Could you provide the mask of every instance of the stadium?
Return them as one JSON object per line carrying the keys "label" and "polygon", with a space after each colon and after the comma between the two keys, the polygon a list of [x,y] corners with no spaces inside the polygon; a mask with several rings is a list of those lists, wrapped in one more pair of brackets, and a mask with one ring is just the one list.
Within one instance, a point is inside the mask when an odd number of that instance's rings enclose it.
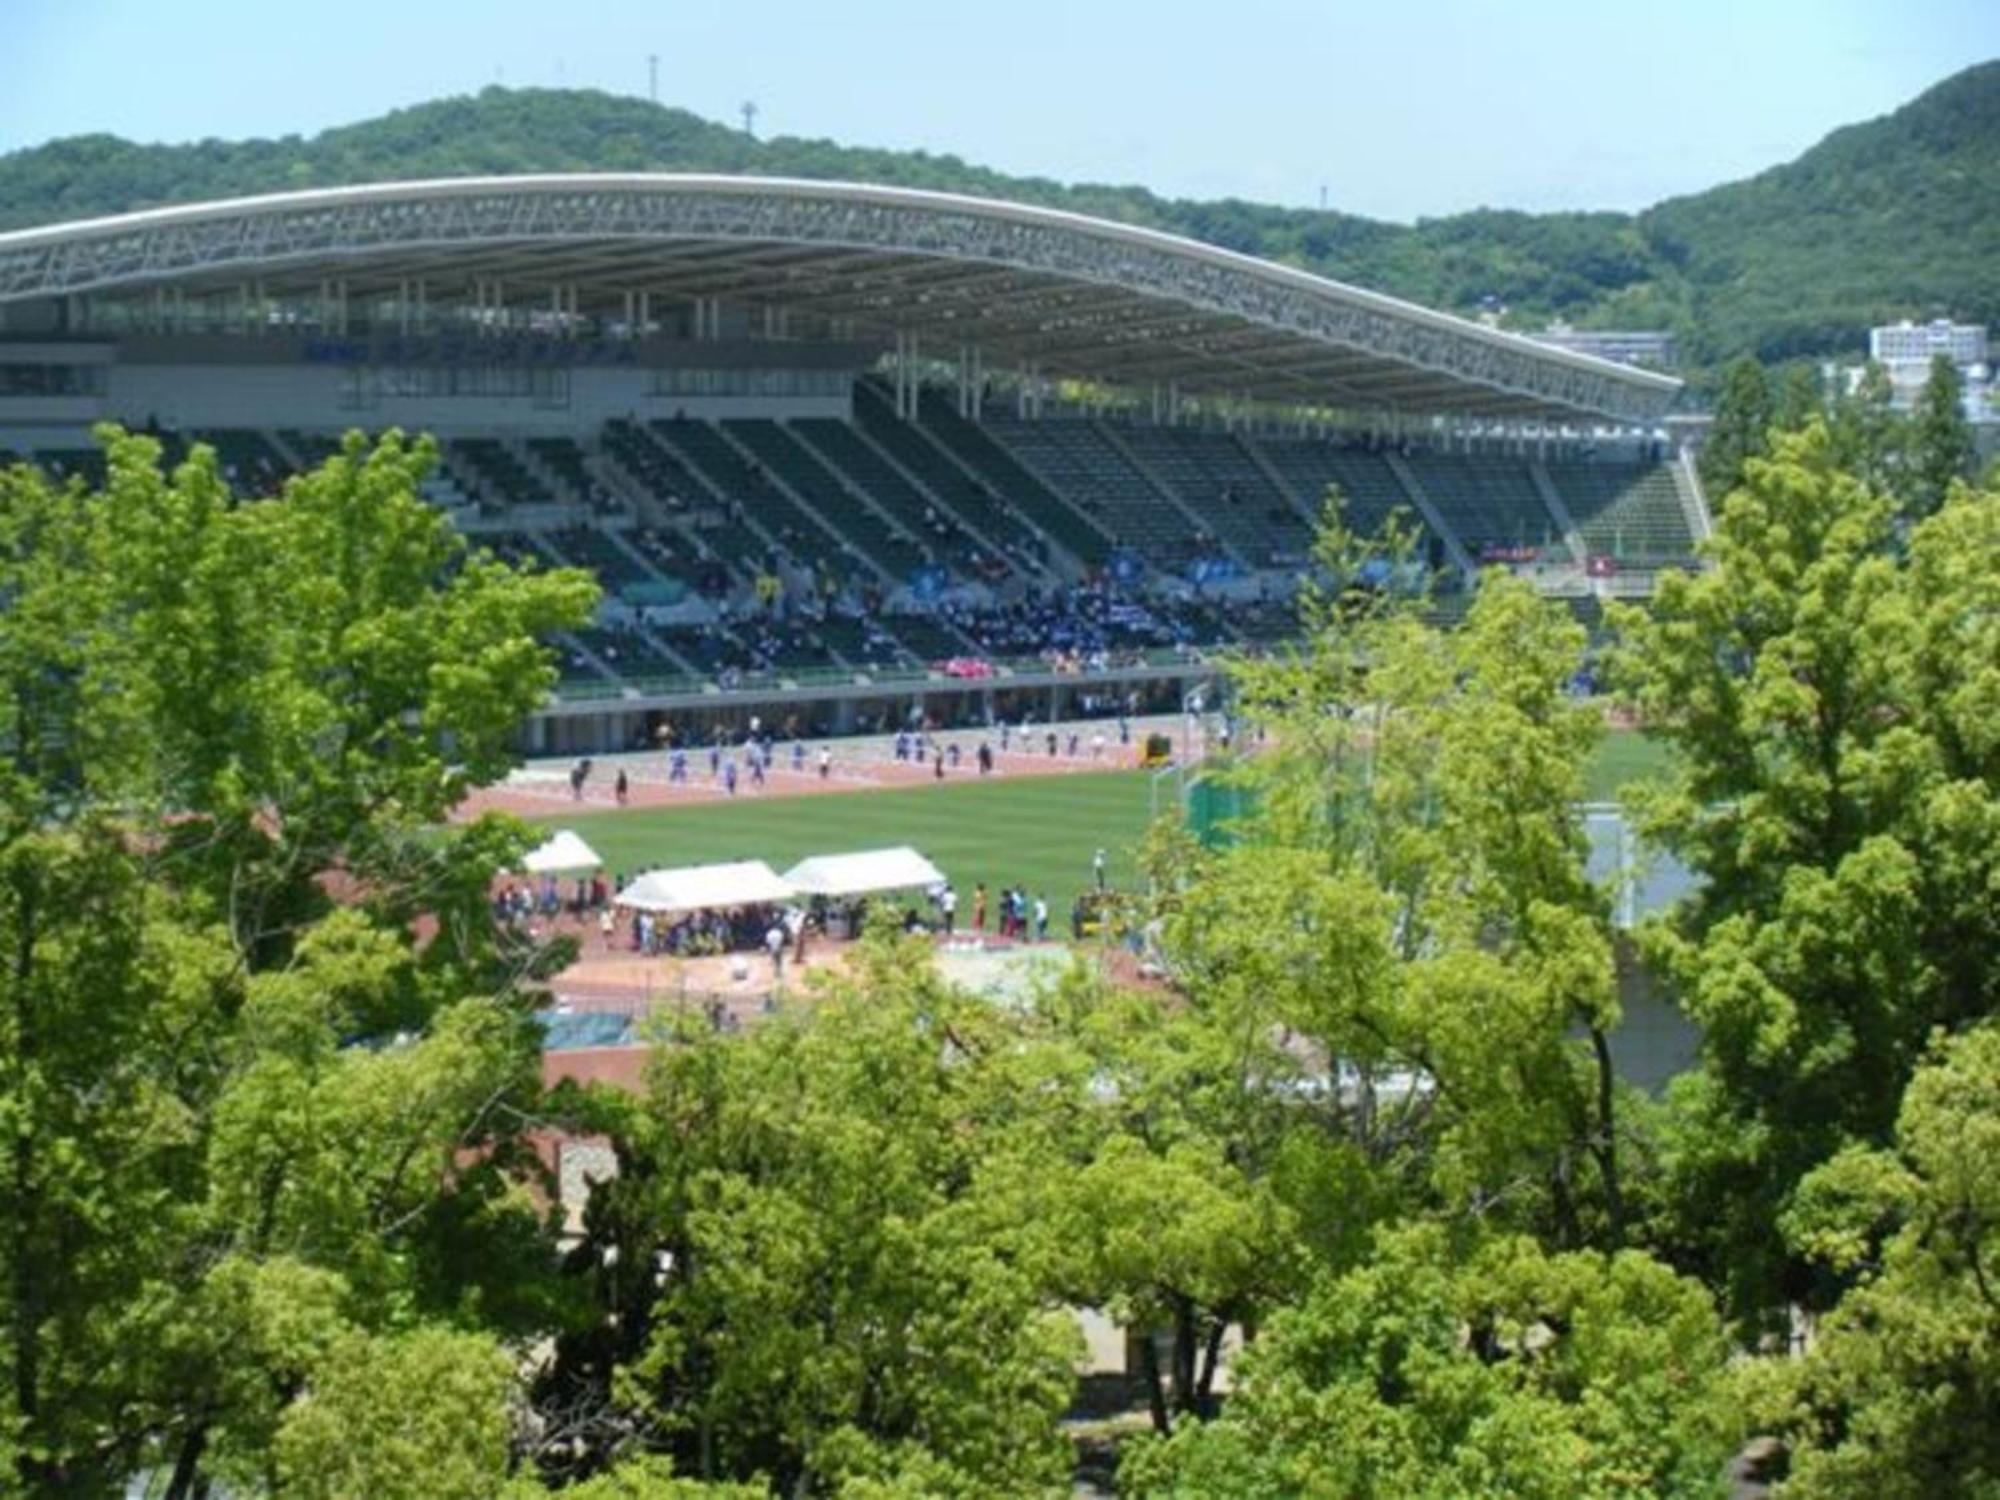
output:
{"label": "stadium", "polygon": [[572,175],[386,184],[166,208],[0,235],[0,449],[64,476],[101,470],[90,427],[107,419],[159,435],[170,457],[204,441],[246,497],[331,454],[346,429],[435,433],[443,456],[428,493],[472,542],[507,557],[593,569],[606,597],[595,627],[564,638],[561,689],[525,731],[528,755],[576,755],[783,724],[817,735],[1176,711],[1222,651],[1282,639],[1327,490],[1336,485],[1356,530],[1404,512],[1446,587],[1495,562],[1528,573],[1590,622],[1602,597],[1645,595],[1659,569],[1686,565],[1709,522],[1694,474],[1659,426],[1678,383],[1206,244],[1050,209],[889,187],[718,176]]}
{"label": "stadium", "polygon": [[[1742,181],[1652,182],[1645,161],[1719,178],[1814,117],[1786,71],[1851,88],[1857,28],[1790,28],[1773,47],[1725,6],[1691,29],[1741,73],[1636,68],[1658,37],[1511,13],[1486,25],[1292,11],[1192,30],[1080,13],[875,19],[802,6],[612,17],[301,14],[266,58],[238,15],[115,5],[0,22],[24,151],[0,139],[0,974],[0,1486],[7,1494],[297,1500],[667,1500],[1636,1494],[1820,1497],[1991,1489],[1992,1321],[2000,1226],[1999,468],[1980,468],[1994,303],[1976,173],[1994,145],[1996,63]],[[589,82],[643,57],[708,113],[594,88],[504,87],[502,43]],[[879,146],[717,123],[718,89]]]}

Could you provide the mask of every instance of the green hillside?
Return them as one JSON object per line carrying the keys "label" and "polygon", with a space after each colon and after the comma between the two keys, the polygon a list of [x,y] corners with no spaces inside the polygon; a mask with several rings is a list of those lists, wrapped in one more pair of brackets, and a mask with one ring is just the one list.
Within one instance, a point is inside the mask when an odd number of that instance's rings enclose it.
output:
{"label": "green hillside", "polygon": [[375,180],[532,171],[695,170],[861,180],[1025,200],[1168,230],[1460,312],[1501,304],[1514,325],[1535,328],[1556,315],[1583,326],[1673,326],[1701,365],[1750,350],[1768,358],[1858,351],[1866,325],[1890,317],[1941,314],[2000,322],[2000,61],[1961,72],[1888,117],[1839,130],[1795,161],[1739,183],[1663,203],[1640,214],[1479,211],[1400,226],[1344,214],[1241,202],[1166,200],[1142,188],[1011,177],[946,155],[875,150],[782,136],[763,142],[685,111],[591,91],[502,90],[436,101],[306,138],[143,146],[105,135],[68,138],[0,157],[0,229],[99,215],[159,204]]}

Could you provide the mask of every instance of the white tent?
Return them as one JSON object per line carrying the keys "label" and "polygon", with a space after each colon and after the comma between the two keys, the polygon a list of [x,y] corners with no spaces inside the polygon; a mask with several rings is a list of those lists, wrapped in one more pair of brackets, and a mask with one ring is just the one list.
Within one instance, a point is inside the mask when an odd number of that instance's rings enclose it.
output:
{"label": "white tent", "polygon": [[523,860],[523,868],[533,874],[557,874],[595,870],[601,867],[602,861],[596,852],[575,832],[564,828],[528,853]]}
{"label": "white tent", "polygon": [[719,909],[789,900],[794,889],[760,860],[654,871],[638,877],[616,895],[617,906],[666,913]]}
{"label": "white tent", "polygon": [[946,876],[916,850],[906,846],[845,854],[810,857],[795,866],[783,877],[802,894],[834,897],[944,885]]}

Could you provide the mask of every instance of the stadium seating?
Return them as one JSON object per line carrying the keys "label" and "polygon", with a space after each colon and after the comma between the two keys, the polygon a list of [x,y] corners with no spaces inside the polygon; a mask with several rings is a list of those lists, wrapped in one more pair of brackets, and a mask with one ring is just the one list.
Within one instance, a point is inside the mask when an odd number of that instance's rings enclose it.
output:
{"label": "stadium seating", "polygon": [[195,440],[213,447],[224,476],[238,495],[246,497],[269,497],[277,494],[295,467],[263,433],[249,429],[211,429],[194,433]]}
{"label": "stadium seating", "polygon": [[983,547],[947,512],[931,501],[848,423],[834,419],[800,419],[790,424],[796,438],[841,474],[845,482],[868,495],[926,548],[936,551],[957,572],[994,579],[1005,575],[1009,569],[998,553]]}
{"label": "stadium seating", "polygon": [[1208,523],[1212,531],[1254,566],[1265,566],[1279,559],[1300,557],[1310,548],[1312,531],[1291,499],[1278,489],[1231,433],[1141,424],[1119,429],[1119,436],[1151,474]]}
{"label": "stadium seating", "polygon": [[[1591,553],[1647,564],[1685,561],[1693,547],[1672,471],[1660,464],[1567,461],[1538,471],[1523,459],[1484,454],[1388,454],[1332,441],[1068,418],[966,420],[933,393],[916,424],[895,418],[878,389],[863,383],[851,418],[608,420],[598,431],[510,440],[459,438],[445,448],[446,474],[426,492],[455,509],[472,547],[539,568],[565,563],[588,569],[644,623],[601,622],[559,641],[568,692],[602,698],[636,683],[657,691],[712,691],[867,673],[918,674],[967,655],[1073,672],[1283,641],[1297,628],[1286,592],[1224,601],[1065,575],[1050,540],[1094,568],[1111,560],[1114,538],[1168,564],[1214,555],[1223,542],[1251,564],[1293,567],[1311,544],[1308,518],[1330,483],[1343,491],[1351,524],[1369,532],[1396,509],[1418,524],[1400,462],[1464,547],[1567,547],[1544,495],[1553,483]],[[286,474],[335,454],[340,440],[323,432],[218,429],[157,435],[169,463],[194,439],[210,444],[240,494],[273,494]],[[899,588],[925,560],[942,561],[960,583],[995,583],[993,591],[952,589],[932,606],[912,606]],[[50,446],[30,456],[53,474],[103,478],[100,450]],[[1593,632],[1601,623],[1594,598],[1567,603]],[[587,519],[550,524],[550,500]],[[1443,597],[1436,617],[1451,619],[1464,600]],[[465,518],[465,490],[485,514]]]}
{"label": "stadium seating", "polygon": [[1589,554],[1636,562],[1666,563],[1684,561],[1694,555],[1694,546],[1674,479],[1665,464],[1593,463],[1550,464],[1549,473],[1578,526]]}
{"label": "stadium seating", "polygon": [[292,455],[299,470],[317,468],[340,451],[340,440],[331,434],[308,432],[286,428],[277,433],[278,442]]}
{"label": "stadium seating", "polygon": [[899,533],[892,523],[856,495],[837,475],[774,420],[741,419],[723,422],[723,430],[750,452],[794,496],[805,502],[822,525],[856,545],[892,578],[905,579],[926,557],[913,538]]}
{"label": "stadium seating", "polygon": [[607,593],[623,593],[659,582],[652,571],[599,527],[587,525],[576,525],[543,534],[543,544],[568,563],[589,569],[597,574]]}
{"label": "stadium seating", "polygon": [[502,513],[509,507],[547,503],[554,498],[546,486],[527,469],[520,459],[496,439],[466,438],[451,442],[446,451],[447,468],[459,485],[476,499],[482,510],[492,514]]}
{"label": "stadium seating", "polygon": [[934,618],[917,615],[903,615],[891,618],[884,624],[918,661],[929,663],[967,654],[970,644],[949,626]]}
{"label": "stadium seating", "polygon": [[92,488],[102,487],[108,474],[108,461],[103,451],[96,448],[36,450],[33,456],[36,465],[52,479],[65,483],[73,479],[79,479]]}
{"label": "stadium seating", "polygon": [[1158,563],[1179,563],[1196,554],[1196,539],[1185,516],[1091,423],[1080,420],[1023,421],[1002,417],[988,420],[986,430],[1050,487],[1086,515],[1118,545],[1133,547]]}
{"label": "stadium seating", "polygon": [[[782,552],[834,571],[841,578],[867,571],[853,546],[830,533],[812,515],[784,494],[758,467],[744,457],[719,430],[706,422],[678,418],[653,422],[652,433],[735,508],[730,520],[745,520],[774,541]],[[741,526],[718,527],[718,550],[734,549],[738,562],[748,562],[741,537],[721,539],[724,533],[743,531]]]}
{"label": "stadium seating", "polygon": [[689,665],[652,638],[648,632],[637,627],[602,623],[572,632],[572,637],[616,675],[625,679],[668,679],[690,676]]}
{"label": "stadium seating", "polygon": [[912,663],[914,659],[900,641],[877,620],[855,619],[830,615],[817,623],[816,632],[829,649],[850,666],[863,669],[893,667]]}
{"label": "stadium seating", "polygon": [[713,493],[680,462],[638,425],[624,419],[612,419],[603,430],[604,453],[651,498],[668,511],[678,513],[701,509],[713,503]]}
{"label": "stadium seating", "polygon": [[1524,462],[1501,457],[1430,454],[1416,454],[1405,459],[1436,511],[1476,560],[1484,548],[1538,548],[1565,559],[1569,557],[1560,526],[1543,501]]}
{"label": "stadium seating", "polygon": [[613,510],[617,507],[603,485],[590,471],[582,448],[572,439],[565,437],[537,437],[528,439],[525,445],[530,455],[544,466],[569,493],[564,498],[591,505],[600,510]]}
{"label": "stadium seating", "polygon": [[1421,528],[1421,517],[1386,460],[1377,454],[1320,440],[1260,436],[1249,440],[1279,474],[1311,516],[1319,517],[1329,485],[1337,487],[1343,499],[1346,524],[1357,533],[1371,534],[1379,530],[1393,511],[1402,511],[1407,525]]}
{"label": "stadium seating", "polygon": [[1034,471],[1025,466],[984,428],[959,417],[945,400],[927,395],[919,405],[923,428],[1035,526],[1089,567],[1102,566],[1112,551],[1111,533],[1067,503]]}
{"label": "stadium seating", "polygon": [[935,434],[897,418],[871,385],[864,383],[855,389],[856,428],[924,486],[930,497],[987,538],[1017,564],[1031,570],[1048,561],[1048,547],[1022,513],[1004,499],[991,474],[977,480],[948,455]]}

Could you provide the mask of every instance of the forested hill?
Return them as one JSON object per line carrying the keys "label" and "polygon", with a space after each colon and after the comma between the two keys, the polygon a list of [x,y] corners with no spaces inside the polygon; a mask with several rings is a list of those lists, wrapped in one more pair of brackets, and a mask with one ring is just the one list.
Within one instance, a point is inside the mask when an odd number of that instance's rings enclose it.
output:
{"label": "forested hill", "polygon": [[1868,324],[1894,317],[1943,315],[2000,322],[2000,61],[1958,74],[1887,117],[1839,130],[1789,165],[1637,214],[1481,211],[1400,225],[1333,212],[1160,198],[1144,189],[1011,177],[942,154],[872,150],[784,136],[763,142],[681,110],[590,91],[502,90],[437,101],[310,137],[147,147],[104,135],[69,138],[0,157],[0,229],[178,202],[374,180],[535,171],[696,170],[859,180],[1018,199],[1154,226],[1456,311],[1503,305],[1510,324],[1534,329],[1555,315],[1584,326],[1671,326],[1681,332],[1695,361],[1707,365],[1748,349],[1770,358],[1859,352]]}

